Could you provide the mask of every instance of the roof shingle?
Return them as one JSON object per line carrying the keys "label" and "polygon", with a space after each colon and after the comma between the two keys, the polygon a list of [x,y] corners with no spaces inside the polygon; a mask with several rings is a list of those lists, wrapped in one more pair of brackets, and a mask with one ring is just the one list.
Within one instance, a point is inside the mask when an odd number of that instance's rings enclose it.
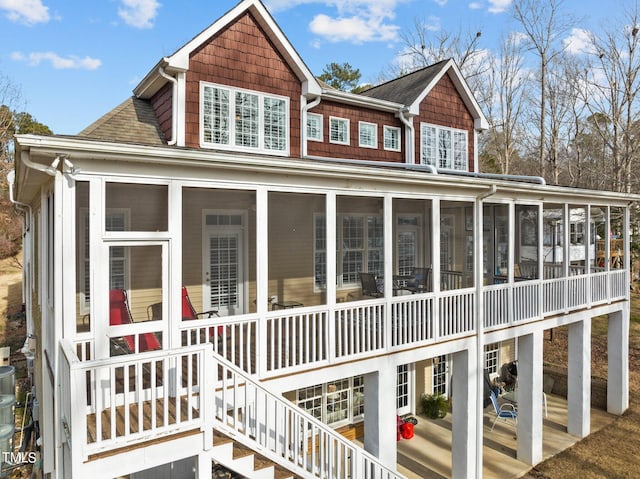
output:
{"label": "roof shingle", "polygon": [[149,101],[140,99],[132,96],[80,132],[77,136],[128,143],[136,143],[152,145],[165,145],[166,141],[158,123],[156,115]]}

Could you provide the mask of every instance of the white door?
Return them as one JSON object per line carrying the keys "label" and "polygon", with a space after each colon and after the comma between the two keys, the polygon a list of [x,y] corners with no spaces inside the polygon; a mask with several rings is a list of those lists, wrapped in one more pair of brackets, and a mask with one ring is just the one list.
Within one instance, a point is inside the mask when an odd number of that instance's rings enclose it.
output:
{"label": "white door", "polygon": [[206,227],[203,244],[203,296],[203,310],[218,310],[219,316],[228,316],[241,314],[245,313],[245,295],[243,251],[244,235],[244,228],[214,227]]}

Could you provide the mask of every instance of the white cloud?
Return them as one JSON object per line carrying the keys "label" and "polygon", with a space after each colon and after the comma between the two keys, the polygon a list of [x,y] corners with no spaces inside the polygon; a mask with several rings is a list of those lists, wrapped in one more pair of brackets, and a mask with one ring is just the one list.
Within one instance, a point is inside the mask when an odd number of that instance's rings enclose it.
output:
{"label": "white cloud", "polygon": [[488,11],[491,13],[501,13],[507,10],[510,6],[512,2],[512,0],[489,0],[490,7],[489,7]]}
{"label": "white cloud", "polygon": [[573,28],[569,37],[565,38],[563,41],[566,51],[571,54],[595,53],[595,48],[591,39],[591,33],[590,31],[578,28]]}
{"label": "white cloud", "polygon": [[4,10],[6,12],[6,16],[12,21],[24,23],[28,25],[32,25],[38,23],[45,23],[50,20],[49,9],[43,5],[42,0],[0,0],[0,10]]}
{"label": "white cloud", "polygon": [[310,28],[313,33],[323,37],[332,42],[347,41],[351,41],[355,43],[362,43],[366,41],[387,41],[396,39],[399,27],[395,25],[385,25],[381,23],[380,19],[368,19],[355,16],[347,18],[332,18],[323,14],[315,16],[310,24]]}
{"label": "white cloud", "polygon": [[397,5],[411,0],[268,0],[265,5],[273,12],[280,10],[291,9],[303,4],[319,4],[329,9],[334,8],[337,14],[323,13],[315,16],[309,26],[312,32],[330,42],[345,41],[360,43],[371,41],[397,41],[400,27],[392,22],[395,18]]}
{"label": "white cloud", "polygon": [[31,66],[37,66],[44,62],[48,62],[56,69],[75,69],[94,70],[100,67],[102,63],[101,60],[92,58],[87,56],[83,58],[71,55],[65,58],[64,58],[53,52],[33,52],[26,55],[21,52],[13,52],[10,57],[16,61],[21,61],[25,62]]}
{"label": "white cloud", "polygon": [[122,0],[122,7],[118,9],[118,15],[129,25],[138,28],[149,28],[153,27],[153,23],[157,15],[160,4],[157,0]]}
{"label": "white cloud", "polygon": [[477,2],[472,2],[467,6],[472,10],[477,10],[482,9],[483,5],[481,3]]}

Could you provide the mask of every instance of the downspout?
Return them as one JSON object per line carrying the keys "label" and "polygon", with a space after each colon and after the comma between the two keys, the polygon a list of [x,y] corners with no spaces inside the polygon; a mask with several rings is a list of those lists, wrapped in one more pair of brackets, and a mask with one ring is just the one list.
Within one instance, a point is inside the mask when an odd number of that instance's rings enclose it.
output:
{"label": "downspout", "polygon": [[321,97],[317,96],[313,101],[304,105],[302,109],[301,122],[301,154],[302,158],[306,158],[308,153],[306,121],[308,110],[309,110],[317,106],[321,101]]}
{"label": "downspout", "polygon": [[[415,132],[414,128],[413,123],[408,120],[405,115],[405,110],[400,110],[398,113],[398,117],[405,126],[406,126],[407,136],[405,143],[406,148],[405,157],[405,163],[410,164],[415,164],[414,145]],[[436,171],[430,171],[433,173]]]}
{"label": "downspout", "polygon": [[165,71],[163,67],[159,67],[158,72],[162,77],[166,79],[172,83],[172,114],[171,135],[171,139],[166,143],[170,146],[174,146],[177,141],[176,135],[177,125],[177,100],[178,80],[172,76],[168,75]]}
{"label": "downspout", "polygon": [[477,366],[476,417],[476,478],[482,478],[483,466],[483,422],[484,380],[484,339],[483,335],[484,321],[483,282],[483,224],[482,220],[483,214],[482,208],[484,200],[497,192],[497,187],[494,183],[488,191],[482,193],[476,197],[476,208],[477,206],[475,225],[479,232],[475,235],[477,239],[475,246],[474,259],[476,294],[476,323],[477,332],[476,337],[477,355],[476,362]]}

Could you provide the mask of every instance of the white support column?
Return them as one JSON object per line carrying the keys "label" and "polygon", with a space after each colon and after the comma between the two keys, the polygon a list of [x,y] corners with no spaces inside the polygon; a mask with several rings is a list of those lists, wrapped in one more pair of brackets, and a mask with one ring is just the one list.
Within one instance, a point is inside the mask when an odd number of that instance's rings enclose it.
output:
{"label": "white support column", "polygon": [[[585,249],[584,254],[584,274],[589,275],[592,273],[591,263],[592,259],[590,254],[591,238],[591,206],[586,204],[585,211],[585,219],[583,240]],[[592,303],[592,294],[591,287],[592,283],[590,278],[587,278],[586,289],[587,307],[590,308]]]}
{"label": "white support column", "polygon": [[397,371],[395,364],[385,361],[377,372],[366,374],[364,378],[364,394],[365,400],[364,405],[365,430],[364,445],[365,450],[377,457],[387,467],[395,471],[397,467],[397,442],[396,433],[397,429],[396,414],[396,393]]}
{"label": "white support column", "polygon": [[432,222],[431,249],[432,286],[435,299],[433,302],[433,333],[434,339],[438,339],[440,334],[439,327],[440,320],[439,319],[440,313],[439,309],[440,277],[440,233],[441,217],[440,212],[441,204],[439,198],[433,198],[432,203]]}
{"label": "white support column", "polygon": [[260,318],[258,326],[258,341],[256,346],[258,370],[259,377],[262,377],[267,368],[267,362],[266,351],[262,350],[262,345],[266,345],[267,328],[267,324],[264,318],[268,310],[268,256],[269,252],[268,243],[268,205],[268,192],[266,188],[261,187],[256,190],[256,236],[257,240],[256,255],[256,304],[257,312]]}
{"label": "white support column", "polygon": [[477,362],[475,348],[458,352],[452,354],[452,378],[451,382],[452,412],[452,479],[461,479],[473,477],[481,479],[482,471],[482,457],[478,457],[478,466],[476,463],[477,443],[477,426],[476,401],[477,381],[481,374],[482,364]]}
{"label": "white support column", "polygon": [[167,340],[163,341],[163,348],[169,348],[181,347],[181,337],[179,328],[182,317],[181,310],[181,288],[183,283],[182,262],[183,239],[182,234],[183,223],[182,218],[183,191],[180,183],[176,181],[171,181],[168,188],[169,199],[168,213],[169,217],[169,233],[171,237],[169,256],[170,260],[169,269],[169,284],[167,285],[168,307],[169,316]]}
{"label": "white support column", "polygon": [[383,276],[388,279],[384,283],[384,292],[385,302],[383,332],[385,340],[384,345],[387,350],[392,346],[392,316],[391,299],[393,296],[393,264],[394,260],[393,249],[393,233],[394,229],[393,210],[393,196],[386,194],[383,200],[383,214],[384,240],[383,244],[384,250],[384,265]]}
{"label": "white support column", "polygon": [[517,448],[517,459],[531,465],[536,464],[542,460],[543,456],[542,442],[543,438],[543,389],[542,385],[543,367],[543,330],[538,330],[532,333],[522,336],[517,339],[518,355],[518,376],[517,397],[518,401]]}
{"label": "white support column", "polygon": [[567,429],[568,433],[580,437],[586,437],[590,432],[591,383],[591,317],[587,319],[570,324],[568,328],[568,388],[567,392],[568,410],[568,424]]}
{"label": "white support column", "polygon": [[326,302],[328,306],[329,316],[327,336],[327,349],[330,360],[334,358],[336,354],[335,347],[335,327],[336,321],[334,321],[335,315],[334,311],[336,302],[336,250],[337,246],[336,241],[336,227],[337,217],[336,210],[337,201],[335,192],[329,192],[326,196],[325,212],[326,250]]}
{"label": "white support column", "polygon": [[565,203],[563,210],[563,268],[564,286],[563,309],[566,314],[568,311],[569,297],[568,278],[570,274],[570,205]]}
{"label": "white support column", "polygon": [[629,302],[624,302],[622,310],[609,314],[608,325],[608,367],[607,390],[607,412],[619,415],[625,412],[629,406],[629,366],[628,362],[629,342]]}

